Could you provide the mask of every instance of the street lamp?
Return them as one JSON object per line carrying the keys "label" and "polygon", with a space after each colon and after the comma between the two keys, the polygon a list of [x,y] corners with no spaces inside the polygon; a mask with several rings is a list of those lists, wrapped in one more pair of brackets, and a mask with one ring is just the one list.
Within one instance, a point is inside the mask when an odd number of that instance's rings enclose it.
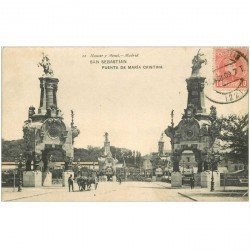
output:
{"label": "street lamp", "polygon": [[182,162],[182,166],[183,172],[182,170],[184,176],[185,161],[184,158]]}
{"label": "street lamp", "polygon": [[16,180],[16,169],[14,169],[13,172],[13,192],[15,192]]}
{"label": "street lamp", "polygon": [[211,184],[210,191],[213,192],[214,190],[214,177],[213,173],[214,171],[214,166],[215,158],[213,150],[212,150],[211,154],[209,151],[207,158],[210,168],[210,169],[212,172],[211,180]]}
{"label": "street lamp", "polygon": [[210,191],[213,192],[214,190],[214,178],[213,171],[214,173],[213,166],[212,164],[212,172],[211,183],[211,187]]}
{"label": "street lamp", "polygon": [[212,173],[211,180],[211,187],[210,191],[213,192],[214,190],[214,171],[217,170],[217,164],[218,160],[216,159],[218,155],[215,155],[214,151],[212,151],[210,158],[209,156],[210,160],[209,158]]}
{"label": "street lamp", "polygon": [[[17,173],[19,177],[18,188],[18,192],[21,192],[22,190],[22,168],[25,163],[25,159],[24,159],[22,154],[20,154],[18,158],[15,159],[15,163],[18,165],[17,169]],[[14,190],[15,188],[15,178],[16,170],[14,170]]]}
{"label": "street lamp", "polygon": [[[125,152],[122,152],[123,163],[124,171],[124,178],[126,182],[127,177],[126,168],[126,163],[125,158],[126,160]],[[121,172],[120,174],[120,179],[121,177]]]}

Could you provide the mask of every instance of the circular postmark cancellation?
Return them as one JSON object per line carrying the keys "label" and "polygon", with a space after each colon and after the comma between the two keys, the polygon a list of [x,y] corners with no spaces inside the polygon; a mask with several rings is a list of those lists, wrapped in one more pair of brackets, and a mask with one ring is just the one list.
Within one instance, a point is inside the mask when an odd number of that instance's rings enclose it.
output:
{"label": "circular postmark cancellation", "polygon": [[248,48],[214,48],[214,50],[213,81],[211,84],[207,83],[208,87],[208,91],[205,96],[211,101],[215,103],[222,104],[227,104],[236,102],[240,100],[245,97],[248,93]]}

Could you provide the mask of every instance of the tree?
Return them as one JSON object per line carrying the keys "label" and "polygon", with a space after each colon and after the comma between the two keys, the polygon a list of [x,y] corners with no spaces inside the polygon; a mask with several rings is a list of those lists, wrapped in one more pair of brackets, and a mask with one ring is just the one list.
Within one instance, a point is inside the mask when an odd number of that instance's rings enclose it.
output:
{"label": "tree", "polygon": [[23,151],[25,147],[24,141],[23,139],[17,140],[8,141],[3,139],[2,140],[2,161],[5,162],[14,162],[17,156],[24,152]]}
{"label": "tree", "polygon": [[221,130],[220,134],[218,138],[222,141],[221,145],[222,143],[221,149],[226,152],[225,153],[229,160],[230,160],[235,163],[243,163],[247,169],[248,165],[248,114],[242,116],[232,115],[227,116],[229,117],[224,117],[218,118],[217,122],[221,128]]}
{"label": "tree", "polygon": [[[14,162],[17,156],[24,152],[25,146],[24,139],[8,141],[3,139],[2,139],[2,161],[5,162]],[[74,148],[74,160],[76,161],[80,159],[80,161],[97,162],[99,157],[104,154],[103,153],[103,148],[98,147],[94,147],[89,145],[87,149],[83,148]],[[134,165],[134,159],[132,155],[132,151],[128,149],[124,148],[119,148],[112,146],[111,147],[111,152],[114,158],[115,157],[122,164],[125,158],[126,163],[130,164],[131,166]],[[64,161],[64,158],[61,150],[55,150],[51,152],[51,155],[53,155],[54,161]],[[138,153],[137,158],[137,163],[139,164],[141,156],[139,152]]]}
{"label": "tree", "polygon": [[160,166],[161,165],[161,161],[162,161],[158,153],[154,153],[151,155],[151,159],[150,160],[152,164],[153,168],[156,168]]}
{"label": "tree", "polygon": [[136,160],[136,166],[139,167],[140,167],[142,163],[142,159],[141,154],[139,151],[136,151],[136,157],[135,162]]}

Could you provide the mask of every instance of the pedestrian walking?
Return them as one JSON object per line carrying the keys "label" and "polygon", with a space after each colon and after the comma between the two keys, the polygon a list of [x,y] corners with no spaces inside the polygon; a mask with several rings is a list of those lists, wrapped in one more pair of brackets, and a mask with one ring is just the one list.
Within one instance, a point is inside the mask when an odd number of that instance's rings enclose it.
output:
{"label": "pedestrian walking", "polygon": [[98,183],[99,181],[97,176],[96,173],[94,177],[95,185],[95,191],[97,189]]}
{"label": "pedestrian walking", "polygon": [[194,177],[191,177],[190,180],[190,186],[192,190],[194,187]]}
{"label": "pedestrian walking", "polygon": [[71,187],[73,192],[74,192],[74,187],[73,182],[72,173],[68,179],[69,193],[71,191]]}

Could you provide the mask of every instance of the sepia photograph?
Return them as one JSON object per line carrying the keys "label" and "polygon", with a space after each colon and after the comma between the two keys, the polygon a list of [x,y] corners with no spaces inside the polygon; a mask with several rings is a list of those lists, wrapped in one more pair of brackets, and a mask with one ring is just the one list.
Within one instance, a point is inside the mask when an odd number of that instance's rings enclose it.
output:
{"label": "sepia photograph", "polygon": [[248,201],[248,62],[249,50],[245,47],[3,47],[2,52],[2,160],[1,164],[2,180],[2,201],[46,201],[72,201],[76,202],[89,201],[112,201],[211,202],[237,202]]}
{"label": "sepia photograph", "polygon": [[249,188],[249,37],[246,27],[250,20],[248,0],[231,1],[165,0],[146,1],[128,0],[124,1],[106,0],[64,1],[1,0],[0,4],[1,88],[0,102],[1,160],[0,195],[1,247],[5,250],[21,249],[30,250],[70,249],[113,250],[204,250],[219,249],[232,250],[249,248],[250,217]]}

